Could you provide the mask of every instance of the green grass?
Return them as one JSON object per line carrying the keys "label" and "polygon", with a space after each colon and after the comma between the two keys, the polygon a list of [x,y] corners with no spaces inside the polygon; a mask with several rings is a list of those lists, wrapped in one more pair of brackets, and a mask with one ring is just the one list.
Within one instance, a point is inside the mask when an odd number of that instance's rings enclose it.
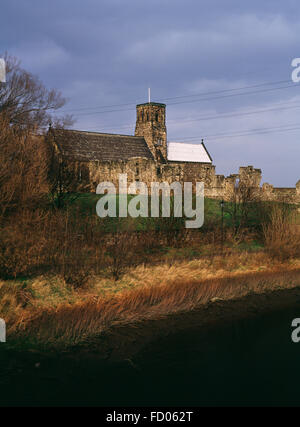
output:
{"label": "green grass", "polygon": [[[96,216],[96,205],[101,196],[93,193],[76,193],[71,195],[65,199],[65,209],[68,208],[71,213],[75,214]],[[135,230],[140,231],[157,228],[157,219],[150,217],[144,218],[140,217],[136,218],[131,218],[130,223],[131,227]],[[205,218],[208,219],[217,217],[217,218],[221,219],[221,214],[220,201],[212,199],[205,198]],[[122,224],[128,227],[128,217],[126,218],[105,218],[107,231],[110,231],[118,226],[122,228]],[[118,215],[119,198],[117,194],[116,206],[117,204],[117,213]],[[128,195],[128,204],[134,196],[132,195]],[[229,216],[225,213],[224,217],[226,218]],[[151,211],[149,208],[149,215],[151,215]],[[172,203],[172,196],[171,201]]]}
{"label": "green grass", "polygon": [[[118,230],[130,230],[134,231],[157,230],[164,226],[165,229],[166,224],[162,224],[161,219],[153,218],[150,216],[146,218],[141,217],[135,218],[128,217],[126,218],[111,218],[107,217],[101,220],[102,227],[103,231],[110,232]],[[96,205],[101,196],[93,193],[75,193],[66,198],[65,203],[65,208],[75,215],[90,216],[97,216],[96,211]],[[220,200],[205,198],[204,229],[212,224],[221,226],[222,220],[222,213],[220,204]],[[260,226],[262,218],[261,216],[264,208],[270,205],[270,202],[250,202],[248,212],[247,227],[252,228],[256,228]],[[234,209],[234,203],[228,202],[224,202],[223,223],[224,227],[237,227],[240,225],[241,217],[239,206],[237,208],[239,212],[235,219],[232,213]],[[179,229],[183,226],[184,218],[178,221],[178,225]],[[117,194],[116,206],[117,204],[117,216],[118,214],[119,198]],[[134,196],[135,195],[128,195],[128,204]],[[298,214],[298,224],[300,224],[300,211]],[[178,227],[175,223],[171,226],[175,228]],[[152,214],[149,206],[149,215]]]}

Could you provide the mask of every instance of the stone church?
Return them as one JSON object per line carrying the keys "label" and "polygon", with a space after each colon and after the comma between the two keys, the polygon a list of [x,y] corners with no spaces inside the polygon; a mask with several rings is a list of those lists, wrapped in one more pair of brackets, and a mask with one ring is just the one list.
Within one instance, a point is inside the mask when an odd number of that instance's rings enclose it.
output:
{"label": "stone church", "polygon": [[[243,182],[252,187],[256,188],[267,199],[276,199],[278,191],[268,184],[260,188],[261,170],[249,166],[240,168],[239,173],[225,177],[221,175],[216,175],[212,159],[203,142],[196,144],[169,142],[167,138],[166,117],[166,105],[161,103],[149,102],[136,106],[136,124],[134,136],[73,130],[57,129],[50,128],[47,135],[53,149],[53,155],[58,162],[72,172],[72,191],[84,191],[95,192],[97,186],[100,182],[107,181],[111,182],[118,188],[119,174],[127,173],[128,184],[135,181],[142,181],[150,187],[150,183],[154,181],[171,183],[175,181],[184,182],[205,182],[205,195],[212,198],[229,199],[235,187]],[[298,182],[297,188],[285,189],[289,197],[300,197],[300,186]]]}

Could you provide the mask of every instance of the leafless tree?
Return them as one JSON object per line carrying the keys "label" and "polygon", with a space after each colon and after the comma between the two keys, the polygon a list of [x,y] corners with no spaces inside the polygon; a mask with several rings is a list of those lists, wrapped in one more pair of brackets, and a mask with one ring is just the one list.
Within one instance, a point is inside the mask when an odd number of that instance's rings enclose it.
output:
{"label": "leafless tree", "polygon": [[46,89],[39,79],[21,68],[19,62],[14,58],[4,54],[6,65],[6,83],[0,83],[0,160],[1,164],[0,179],[0,213],[2,218],[9,208],[23,207],[27,204],[39,199],[49,191],[47,180],[49,174],[50,152],[42,134],[50,121],[57,126],[62,126],[68,122],[70,118],[66,117],[60,119],[54,116],[54,112],[64,105],[65,101],[58,91]]}
{"label": "leafless tree", "polygon": [[226,205],[225,212],[230,216],[235,235],[238,234],[239,230],[243,227],[247,225],[249,219],[249,215],[252,209],[253,210],[254,203],[257,202],[257,188],[252,186],[250,182],[245,181],[241,182],[237,182],[235,186],[232,188],[228,202]]}
{"label": "leafless tree", "polygon": [[8,208],[27,207],[46,195],[49,190],[47,182],[48,166],[48,157],[47,148],[42,138],[28,131],[18,132],[6,122],[0,114],[0,160],[1,164],[0,177],[0,213],[2,218]]}
{"label": "leafless tree", "polygon": [[20,62],[15,58],[6,54],[3,55],[6,65],[6,83],[0,83],[0,114],[8,120],[9,124],[21,129],[41,130],[46,127],[51,122],[56,126],[65,126],[72,124],[72,119],[69,115],[61,118],[54,117],[53,113],[65,104],[65,100],[57,90],[48,90],[38,78],[20,67]]}

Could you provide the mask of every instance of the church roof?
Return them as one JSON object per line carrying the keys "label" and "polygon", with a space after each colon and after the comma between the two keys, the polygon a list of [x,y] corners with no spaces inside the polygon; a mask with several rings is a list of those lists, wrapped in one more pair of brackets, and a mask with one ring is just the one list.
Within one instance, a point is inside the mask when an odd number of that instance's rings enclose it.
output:
{"label": "church roof", "polygon": [[115,161],[126,160],[137,157],[150,159],[154,159],[151,152],[143,137],[130,136],[126,135],[100,133],[94,132],[71,130],[53,129],[51,131],[55,141],[63,156],[73,160],[84,161]]}
{"label": "church roof", "polygon": [[168,154],[167,152],[168,161],[196,162],[203,163],[212,163],[212,160],[203,142],[199,144],[184,143],[176,142],[169,142],[168,145]]}

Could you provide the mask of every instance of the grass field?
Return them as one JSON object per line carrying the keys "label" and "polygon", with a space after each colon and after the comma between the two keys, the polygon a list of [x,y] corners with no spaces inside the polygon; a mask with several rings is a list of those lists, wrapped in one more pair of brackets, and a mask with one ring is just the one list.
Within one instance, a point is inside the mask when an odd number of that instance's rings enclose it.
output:
{"label": "grass field", "polygon": [[[66,205],[71,212],[75,215],[92,216],[96,215],[96,204],[101,196],[90,193],[77,193],[69,195],[70,203],[67,201]],[[127,229],[129,222],[131,230],[141,231],[158,228],[160,222],[153,218],[145,218],[139,217],[137,218],[126,218],[119,220],[115,218],[105,218],[105,230],[109,232],[116,230],[116,222],[118,226]],[[205,228],[217,225],[221,226],[222,214],[220,200],[205,198],[204,209],[204,224],[203,228]],[[264,203],[253,202],[249,204],[247,219],[247,227],[256,227],[260,224]],[[235,220],[234,215],[234,203],[230,202],[224,202],[224,210],[223,215],[224,227],[232,227]],[[239,225],[240,217],[239,209],[237,209],[236,219],[237,225]],[[128,204],[134,196],[128,195]],[[297,217],[300,225],[300,211]],[[119,200],[117,195],[117,213]],[[179,220],[179,224],[183,224],[184,218],[181,223]],[[264,204],[267,206],[270,204],[268,203]],[[261,209],[257,209],[259,205]]]}

